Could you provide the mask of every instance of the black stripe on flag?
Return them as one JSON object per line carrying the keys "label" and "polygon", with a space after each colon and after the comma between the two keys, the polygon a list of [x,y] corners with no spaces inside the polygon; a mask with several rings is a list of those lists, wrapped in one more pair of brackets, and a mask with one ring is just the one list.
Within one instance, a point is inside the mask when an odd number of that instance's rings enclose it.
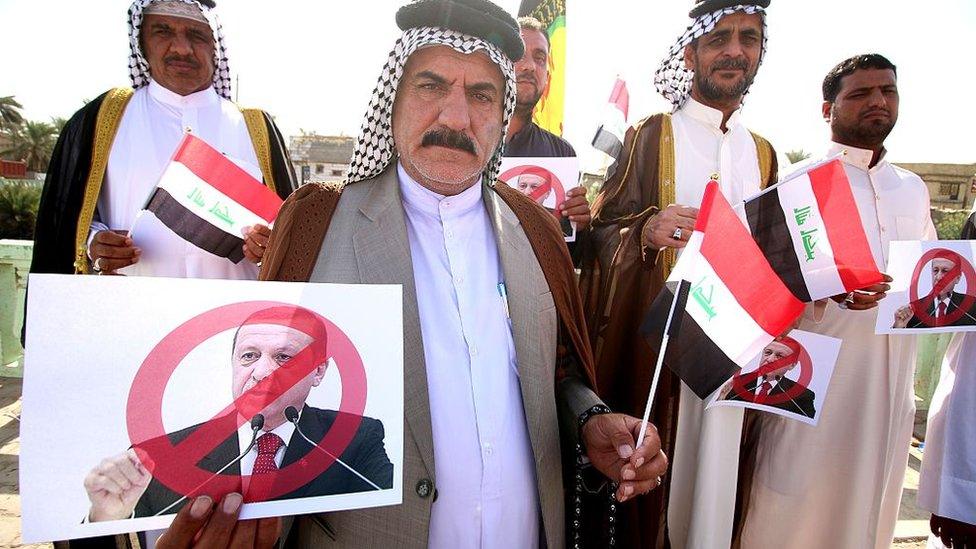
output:
{"label": "black stripe on flag", "polygon": [[773,189],[745,203],[746,216],[753,237],[773,269],[796,298],[803,302],[811,302],[811,297],[803,277],[799,259],[796,254],[792,237],[778,197],[778,189]]}
{"label": "black stripe on flag", "polygon": [[208,252],[217,256],[226,258],[238,264],[244,258],[243,249],[244,240],[240,237],[236,237],[216,227],[186,208],[174,198],[163,188],[157,188],[148,204],[146,209],[154,214],[159,220],[183,239]]}
{"label": "black stripe on flag", "polygon": [[[670,339],[665,354],[664,363],[697,395],[704,400],[741,369],[716,345],[686,311],[689,284],[685,283],[679,294],[679,301],[676,305],[670,333]],[[660,348],[667,320],[678,284],[670,281],[661,290],[653,303],[640,328],[640,332],[650,347],[657,352]]]}
{"label": "black stripe on flag", "polygon": [[620,152],[623,146],[623,144],[617,136],[605,130],[603,126],[601,126],[593,140],[592,145],[595,148],[604,152],[611,157],[616,158]]}

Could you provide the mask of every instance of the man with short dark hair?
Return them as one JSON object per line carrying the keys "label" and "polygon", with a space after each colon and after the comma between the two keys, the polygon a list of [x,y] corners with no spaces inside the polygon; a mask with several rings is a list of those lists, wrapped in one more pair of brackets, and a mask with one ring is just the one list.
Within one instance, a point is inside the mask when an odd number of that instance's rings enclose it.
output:
{"label": "man with short dark hair", "polygon": [[[816,416],[815,401],[815,393],[805,386],[798,387],[798,383],[784,376],[799,365],[801,348],[798,342],[786,336],[769,343],[763,350],[757,371],[737,375],[723,387],[720,398],[726,400],[744,401],[773,407],[812,418]],[[785,361],[774,367],[777,361]]]}
{"label": "man with short dark hair", "polygon": [[[884,283],[808,305],[798,328],[844,340],[817,427],[764,414],[756,430],[756,460],[749,485],[743,487],[747,496],[740,541],[741,548],[796,548],[823,547],[888,549],[894,536],[915,412],[913,385],[915,338],[875,335],[877,304],[890,288]],[[937,236],[930,217],[928,188],[918,176],[887,162],[884,142],[896,123],[900,106],[895,66],[881,55],[859,55],[837,65],[824,80],[823,116],[831,129],[833,143],[824,157],[841,156],[876,265],[886,266],[891,240],[930,240]]]}
{"label": "man with short dark hair", "polygon": [[[273,307],[253,313],[235,330],[231,359],[231,413],[210,420],[212,425],[221,425],[234,433],[217,443],[201,439],[200,444],[185,442],[205,424],[194,425],[153,440],[139,442],[132,449],[101,461],[85,478],[84,485],[91,503],[88,520],[94,522],[177,513],[185,502],[184,494],[171,488],[173,479],[190,473],[187,465],[174,462],[169,447],[182,444],[179,454],[200,453],[200,468],[222,476],[194,489],[205,494],[224,482],[236,483],[248,502],[294,499],[392,488],[394,470],[384,449],[384,425],[377,419],[316,408],[305,403],[312,389],[323,381],[330,359],[326,326],[317,314],[301,307]],[[339,459],[313,478],[285,494],[272,494],[273,475],[297,462],[325,459],[316,447],[330,430],[350,429],[350,443],[338,455]],[[289,361],[303,351],[312,357],[306,376],[277,370],[290,367]],[[140,461],[137,449],[155,465],[148,467]],[[261,419],[256,428],[252,422],[259,414]],[[289,388],[285,375],[295,381]]]}
{"label": "man with short dark hair", "polygon": [[920,328],[976,325],[976,296],[955,291],[956,286],[962,278],[961,264],[965,259],[954,253],[948,256],[931,260],[932,290],[930,294],[896,310],[893,328]]}
{"label": "man with short dark hair", "polygon": [[[677,253],[690,238],[707,182],[714,177],[728,200],[734,204],[757,193],[776,178],[776,154],[768,142],[745,127],[741,107],[766,54],[766,11],[770,0],[698,0],[689,15],[693,23],[671,48],[654,77],[657,90],[673,105],[673,111],[644,118],[628,130],[616,166],[594,202],[592,229],[581,237],[582,257],[581,287],[596,354],[598,383],[602,396],[627,413],[641,414],[647,401],[656,354],[637,330],[676,262]],[[729,545],[736,501],[735,479],[744,411],[726,407],[705,412],[702,401],[665,368],[658,386],[652,422],[660,428],[663,446],[675,465],[662,490],[621,508],[620,540],[628,547],[661,547],[664,543],[666,521],[671,545],[678,547],[716,547]]]}
{"label": "man with short dark hair", "polygon": [[[521,36],[525,45],[525,53],[515,64],[517,93],[516,105],[505,140],[505,157],[577,157],[576,152],[568,141],[538,126],[532,119],[533,113],[549,84],[550,72],[550,45],[545,27],[538,19],[527,16],[518,18]],[[560,217],[561,225],[566,225],[570,222],[576,223],[577,231],[583,231],[590,223],[590,208],[586,196],[586,189],[578,184],[566,190],[565,202],[556,205],[556,212]],[[571,251],[575,250],[575,243],[569,243]]]}

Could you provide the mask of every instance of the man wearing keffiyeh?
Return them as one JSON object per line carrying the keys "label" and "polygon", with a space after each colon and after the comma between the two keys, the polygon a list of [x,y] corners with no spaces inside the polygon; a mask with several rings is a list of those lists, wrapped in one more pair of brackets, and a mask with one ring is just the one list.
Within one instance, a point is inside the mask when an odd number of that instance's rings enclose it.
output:
{"label": "man wearing keffiyeh", "polygon": [[[750,132],[742,122],[742,106],[765,55],[768,36],[766,13],[770,0],[696,0],[690,15],[692,22],[667,53],[654,77],[655,88],[672,104],[672,111],[644,118],[628,130],[617,164],[594,202],[591,229],[580,236],[583,253],[580,285],[595,354],[599,394],[612,407],[631,414],[641,413],[646,404],[656,352],[637,331],[692,231],[706,184],[713,177],[718,180],[723,193],[733,204],[749,197],[774,180],[777,169],[775,152],[766,140]],[[652,421],[659,429],[664,450],[674,465],[662,488],[619,509],[620,542],[629,547],[663,547],[668,541],[675,547],[728,547],[730,542],[736,505],[736,477],[743,413],[735,409],[714,410],[705,416],[702,402],[665,368],[658,386]]]}
{"label": "man wearing keffiyeh", "polygon": [[[37,216],[31,273],[113,273],[184,278],[254,279],[271,230],[263,226],[251,226],[243,236],[245,260],[238,263],[194,247],[146,212],[135,223],[159,177],[184,135],[189,132],[208,143],[286,199],[294,188],[294,176],[283,139],[267,112],[241,108],[231,102],[231,79],[223,32],[213,0],[134,0],[128,10],[129,57],[128,70],[131,86],[109,90],[78,111],[65,126],[54,149]],[[126,547],[129,543],[128,535],[71,542],[72,547]],[[126,335],[97,332],[98,336],[119,337]]]}
{"label": "man wearing keffiyeh", "polygon": [[207,142],[284,198],[294,189],[294,176],[282,138],[269,115],[260,110],[239,108],[231,102],[231,77],[223,33],[213,0],[135,0],[128,9],[130,55],[127,67],[132,87],[114,88],[92,101],[74,115],[61,133],[52,160],[38,214],[32,272],[57,273],[121,273],[133,275],[208,278],[254,279],[270,232],[266,226],[253,226],[244,235],[244,254],[250,261],[235,263],[189,244],[149,214],[139,215],[158,178],[186,132]]}
{"label": "man wearing keffiyeh", "polygon": [[[573,450],[576,434],[594,468],[616,483],[619,501],[654,488],[667,467],[653,428],[638,448],[636,442],[641,420],[609,411],[592,391],[592,361],[571,263],[555,219],[527,197],[497,180],[504,134],[516,103],[513,61],[521,58],[524,48],[515,20],[488,0],[416,0],[398,10],[397,21],[403,33],[390,54],[371,99],[344,188],[307,185],[285,202],[276,223],[261,274],[262,279],[402,285],[404,312],[404,388],[403,505],[296,518],[285,533],[286,547],[401,548],[566,547],[564,472],[561,443]],[[161,542],[167,543],[191,529],[187,510]],[[337,200],[327,217],[329,195]]]}

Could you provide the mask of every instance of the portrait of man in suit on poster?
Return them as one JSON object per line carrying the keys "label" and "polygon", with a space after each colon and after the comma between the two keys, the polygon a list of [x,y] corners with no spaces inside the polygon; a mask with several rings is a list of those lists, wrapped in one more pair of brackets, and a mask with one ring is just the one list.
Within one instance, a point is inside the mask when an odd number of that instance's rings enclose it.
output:
{"label": "portrait of man in suit on poster", "polygon": [[[254,313],[238,327],[234,335],[231,359],[231,395],[234,401],[233,418],[240,427],[203,457],[195,466],[216,475],[239,477],[239,487],[247,501],[283,500],[389,489],[393,485],[394,468],[384,448],[384,426],[379,420],[367,417],[349,418],[344,412],[317,408],[306,404],[310,392],[322,382],[330,363],[327,330],[319,316],[303,307],[275,307]],[[84,485],[91,504],[87,520],[93,522],[176,513],[188,498],[152,476],[152,468],[143,464],[134,448],[105,459],[93,468],[85,478]],[[284,495],[263,494],[255,488],[249,495],[249,487],[266,485],[290,465],[305,461],[310,452],[325,452],[335,462],[302,486]],[[338,457],[318,445],[337,421],[360,420],[351,441]],[[287,372],[299,352],[314,360],[308,375]],[[178,445],[206,423],[201,423],[167,434],[169,445]],[[253,415],[245,410],[261,410]]]}
{"label": "portrait of man in suit on poster", "polygon": [[950,252],[941,257],[931,259],[930,266],[932,290],[929,294],[913,302],[899,308],[894,315],[893,328],[937,328],[959,326],[976,326],[976,297],[969,288],[961,291],[960,283],[963,279],[964,267],[969,267],[967,260],[958,253]]}
{"label": "portrait of man in suit on poster", "polygon": [[[719,400],[742,401],[773,407],[813,419],[816,415],[815,400],[815,393],[805,386],[797,390],[799,382],[788,378],[787,374],[799,366],[802,347],[797,341],[789,337],[781,337],[768,344],[762,351],[759,364],[759,371],[764,372],[757,376],[755,370],[741,373],[730,380],[721,389]],[[779,366],[771,366],[779,362]]]}

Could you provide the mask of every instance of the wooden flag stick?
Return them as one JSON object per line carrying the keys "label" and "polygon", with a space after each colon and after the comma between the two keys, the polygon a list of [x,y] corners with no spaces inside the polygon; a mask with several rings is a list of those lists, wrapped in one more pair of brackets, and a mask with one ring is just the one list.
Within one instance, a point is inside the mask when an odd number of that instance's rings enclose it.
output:
{"label": "wooden flag stick", "polygon": [[676,307],[681,297],[682,290],[686,283],[682,280],[677,287],[670,309],[668,318],[666,322],[660,350],[658,354],[649,394],[642,420],[641,428],[636,443],[635,450],[641,447],[646,434],[647,426],[657,388],[670,335],[672,321],[675,313]]}

